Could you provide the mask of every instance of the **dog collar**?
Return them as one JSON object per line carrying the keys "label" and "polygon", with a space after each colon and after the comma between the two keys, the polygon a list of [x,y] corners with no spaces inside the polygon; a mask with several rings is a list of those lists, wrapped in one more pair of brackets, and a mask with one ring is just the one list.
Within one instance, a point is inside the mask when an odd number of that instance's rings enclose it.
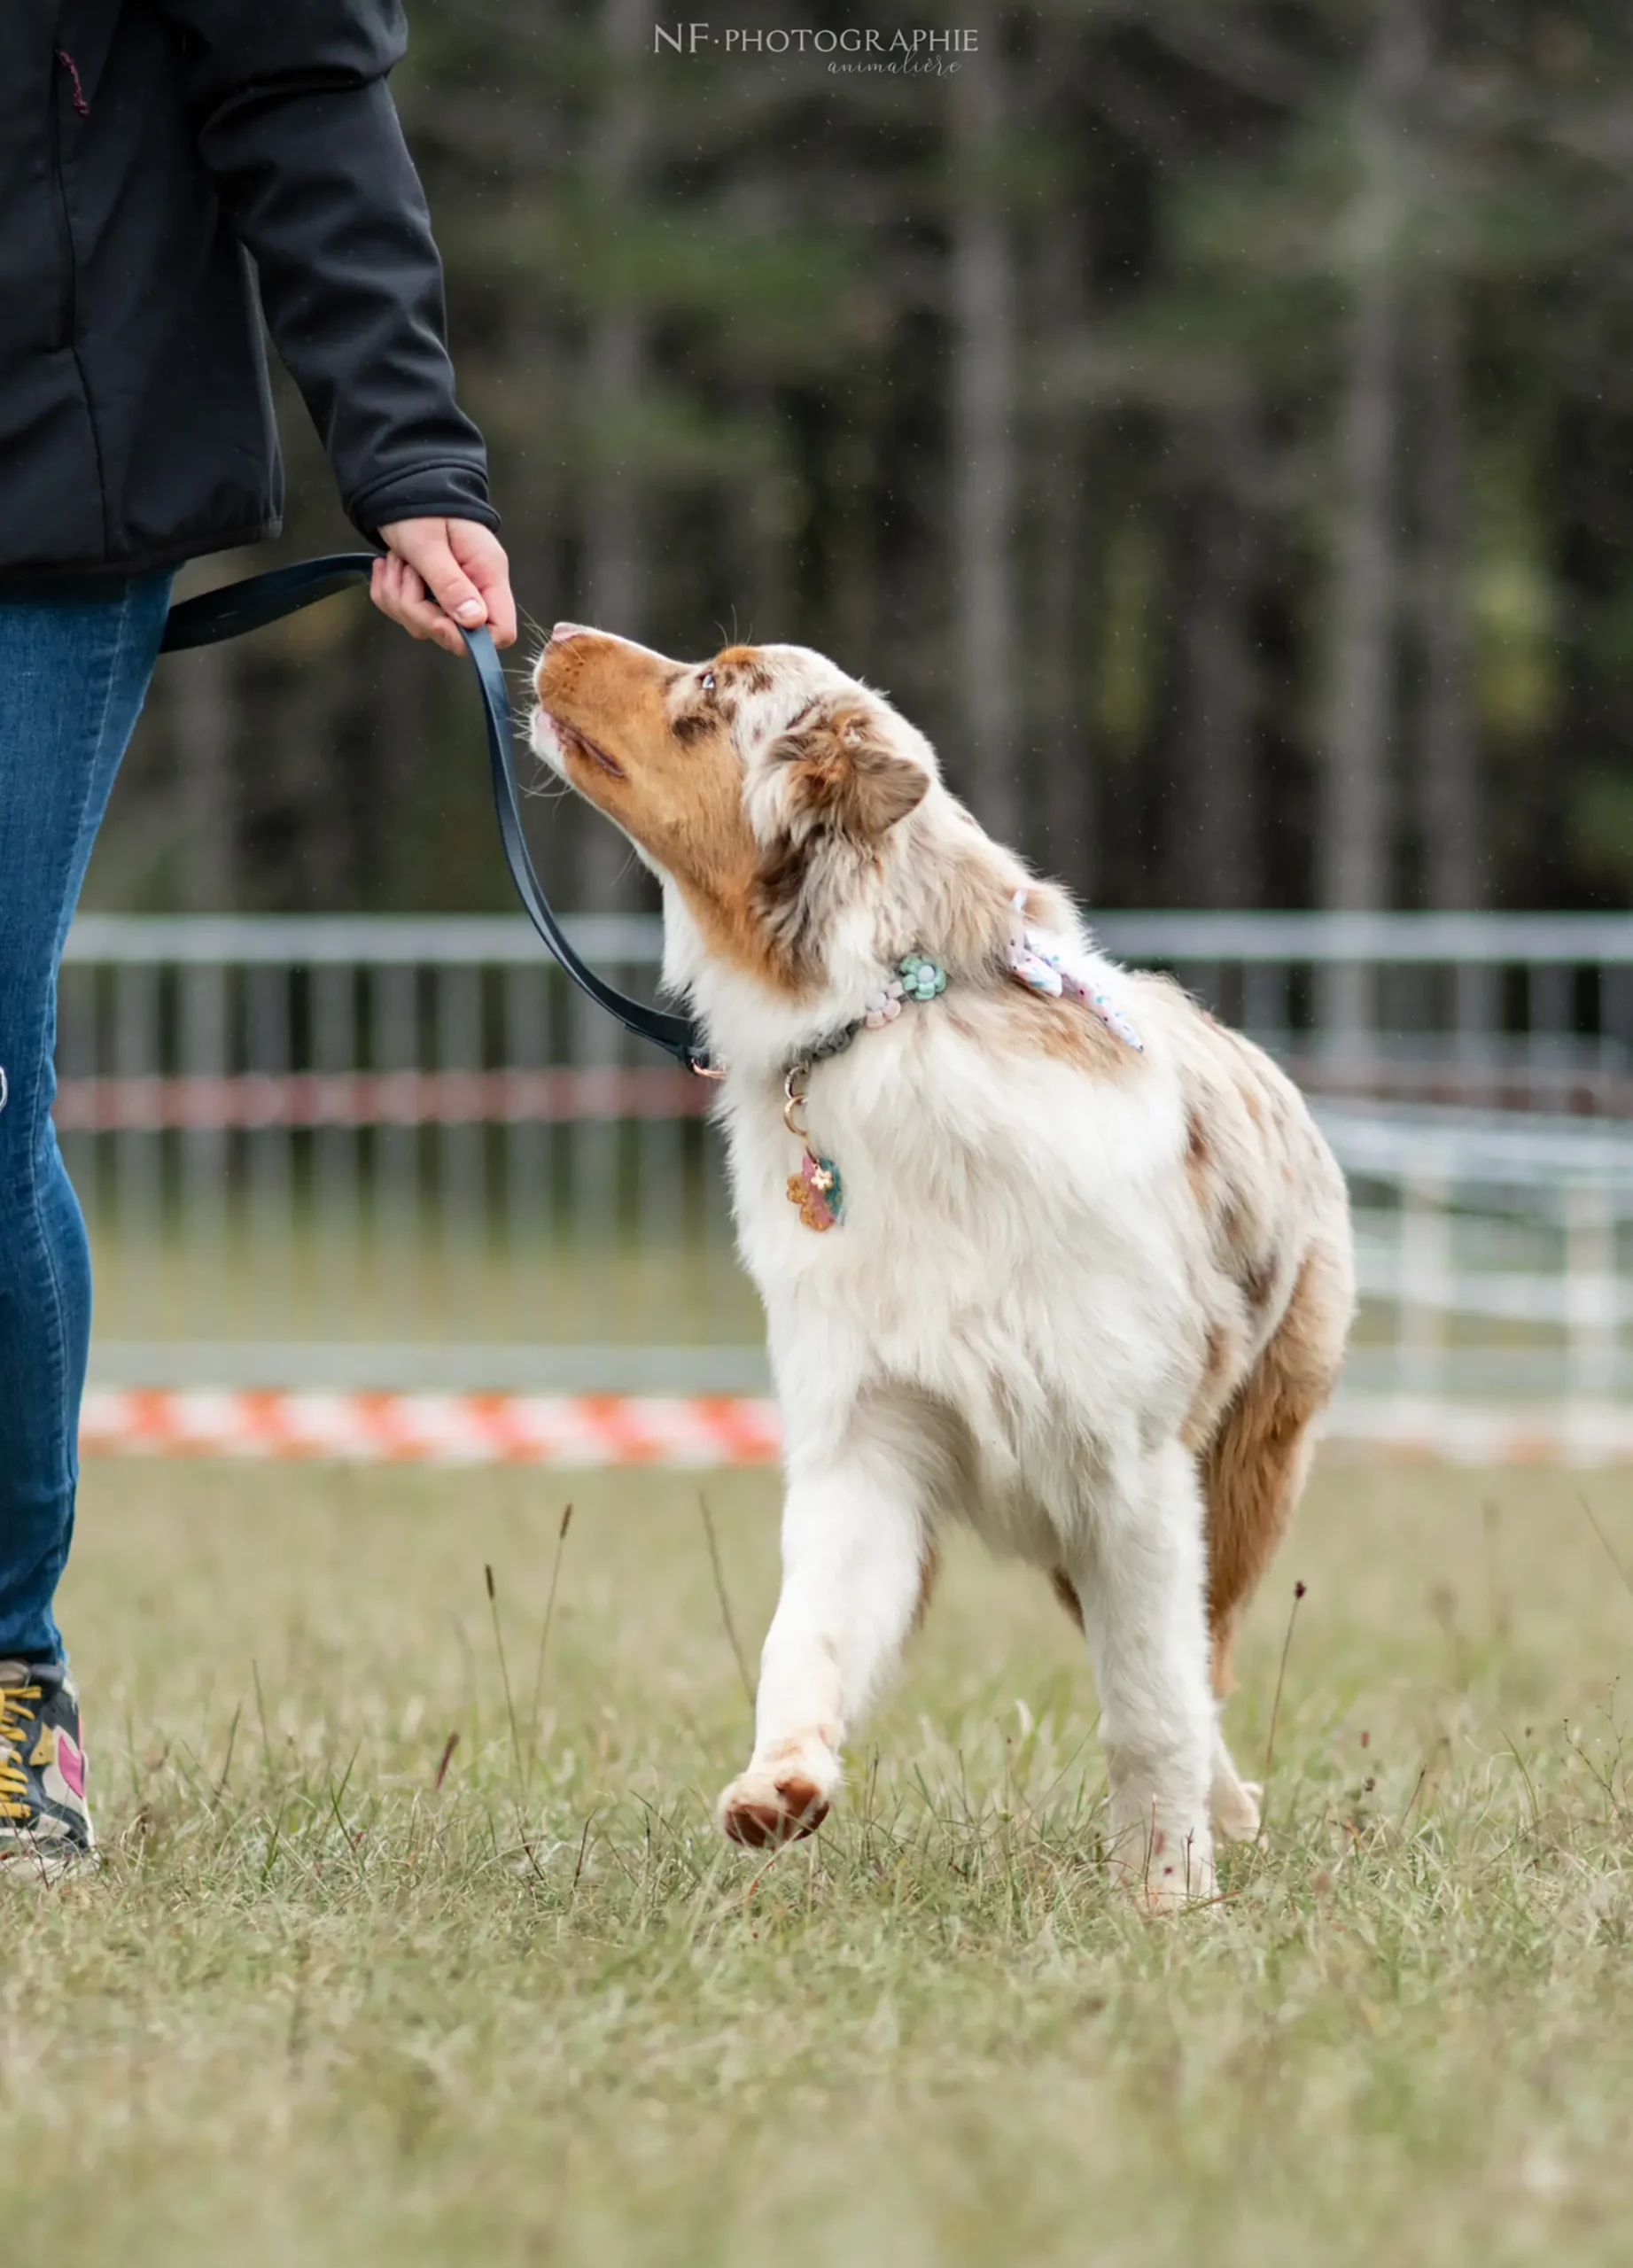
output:
{"label": "dog collar", "polygon": [[[820,1232],[837,1225],[844,1218],[844,1186],[837,1165],[811,1150],[807,1129],[799,1121],[810,1074],[817,1064],[847,1050],[863,1030],[882,1028],[898,1018],[907,1002],[929,1003],[947,989],[947,972],[929,957],[915,951],[901,957],[887,983],[867,995],[863,1014],[811,1043],[784,1066],[784,1123],[803,1146],[799,1169],[787,1179],[787,1195],[805,1226]],[[1092,1010],[1124,1045],[1143,1052],[1143,1043],[1135,1027],[1096,980],[1080,953],[1057,934],[1026,922],[1024,890],[1013,896],[1007,955],[1008,974],[1016,981],[1050,997],[1069,997]]]}
{"label": "dog collar", "polygon": [[947,989],[947,972],[929,957],[915,951],[902,956],[887,983],[867,996],[863,1015],[812,1043],[784,1067],[784,1123],[803,1146],[800,1170],[788,1178],[787,1194],[805,1225],[821,1232],[837,1224],[844,1216],[844,1192],[838,1169],[831,1160],[816,1156],[810,1149],[807,1130],[795,1116],[805,1099],[805,1083],[815,1064],[845,1051],[864,1029],[880,1029],[897,1019],[906,1002],[929,1003]]}
{"label": "dog collar", "polygon": [[807,1073],[816,1063],[845,1051],[863,1029],[879,1029],[898,1018],[906,1001],[929,1002],[945,990],[948,981],[945,970],[928,956],[914,951],[903,956],[885,984],[867,995],[863,1014],[832,1032],[810,1042],[785,1065],[785,1082]]}

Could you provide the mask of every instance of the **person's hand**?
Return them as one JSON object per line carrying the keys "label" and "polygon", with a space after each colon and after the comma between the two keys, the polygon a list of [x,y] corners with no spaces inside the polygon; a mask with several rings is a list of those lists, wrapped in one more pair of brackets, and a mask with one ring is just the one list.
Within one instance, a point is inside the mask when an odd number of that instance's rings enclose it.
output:
{"label": "person's hand", "polygon": [[465,649],[454,619],[471,629],[486,623],[497,647],[508,647],[516,641],[517,619],[506,553],[495,535],[482,524],[457,518],[418,517],[395,522],[378,530],[389,555],[375,562],[369,591],[374,604],[417,639],[431,639],[455,656]]}

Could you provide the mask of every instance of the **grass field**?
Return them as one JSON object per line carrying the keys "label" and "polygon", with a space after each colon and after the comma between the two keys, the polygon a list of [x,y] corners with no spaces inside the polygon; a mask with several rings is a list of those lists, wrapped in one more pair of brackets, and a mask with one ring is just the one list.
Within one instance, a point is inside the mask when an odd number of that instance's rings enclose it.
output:
{"label": "grass field", "polygon": [[[714,1841],[707,1804],[745,1753],[748,1707],[718,1601],[694,1480],[104,1464],[89,1468],[66,1612],[83,1689],[106,1862],[99,1880],[43,1894],[12,1886],[0,2010],[7,2250],[38,2261],[400,2264],[1215,2264],[1623,2263],[1633,2248],[1633,1790],[1623,1666],[1633,1646],[1633,1598],[1606,1550],[1633,1566],[1633,1490],[1626,1480],[1326,1470],[1254,1619],[1231,1724],[1244,1770],[1263,1767],[1295,1579],[1305,1580],[1276,1724],[1267,1850],[1228,1857],[1221,1904],[1170,1924],[1146,1922],[1106,1889],[1094,1854],[1103,1782],[1081,1648],[1041,1583],[957,1550],[906,1679],[853,1760],[850,1794],[819,1840],[759,1862]],[[732,1614],[751,1660],[774,1592],[774,1487],[768,1475],[707,1481]],[[563,1503],[575,1503],[533,1725],[538,1650]],[[483,1567],[492,1565],[517,1722],[509,1714]]]}

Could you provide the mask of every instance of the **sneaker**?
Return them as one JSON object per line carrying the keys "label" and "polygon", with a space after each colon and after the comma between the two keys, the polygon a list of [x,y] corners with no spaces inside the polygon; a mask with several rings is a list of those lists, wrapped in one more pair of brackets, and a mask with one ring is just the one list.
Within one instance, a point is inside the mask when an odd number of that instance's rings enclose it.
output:
{"label": "sneaker", "polygon": [[0,1659],[0,1874],[51,1881],[95,1865],[95,1841],[86,1798],[86,1766],[76,1687],[64,1665]]}

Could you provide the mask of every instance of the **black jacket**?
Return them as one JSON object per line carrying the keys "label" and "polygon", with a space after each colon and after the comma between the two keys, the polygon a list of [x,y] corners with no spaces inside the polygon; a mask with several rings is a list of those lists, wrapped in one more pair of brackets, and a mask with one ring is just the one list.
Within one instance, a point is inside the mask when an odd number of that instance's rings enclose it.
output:
{"label": "black jacket", "polygon": [[398,0],[4,0],[0,7],[0,577],[139,571],[276,533],[283,489],[256,303],[323,435],[347,513],[364,532],[410,514],[451,514],[492,524],[481,439],[456,407],[445,340],[441,276],[421,190],[384,80],[406,44]]}

